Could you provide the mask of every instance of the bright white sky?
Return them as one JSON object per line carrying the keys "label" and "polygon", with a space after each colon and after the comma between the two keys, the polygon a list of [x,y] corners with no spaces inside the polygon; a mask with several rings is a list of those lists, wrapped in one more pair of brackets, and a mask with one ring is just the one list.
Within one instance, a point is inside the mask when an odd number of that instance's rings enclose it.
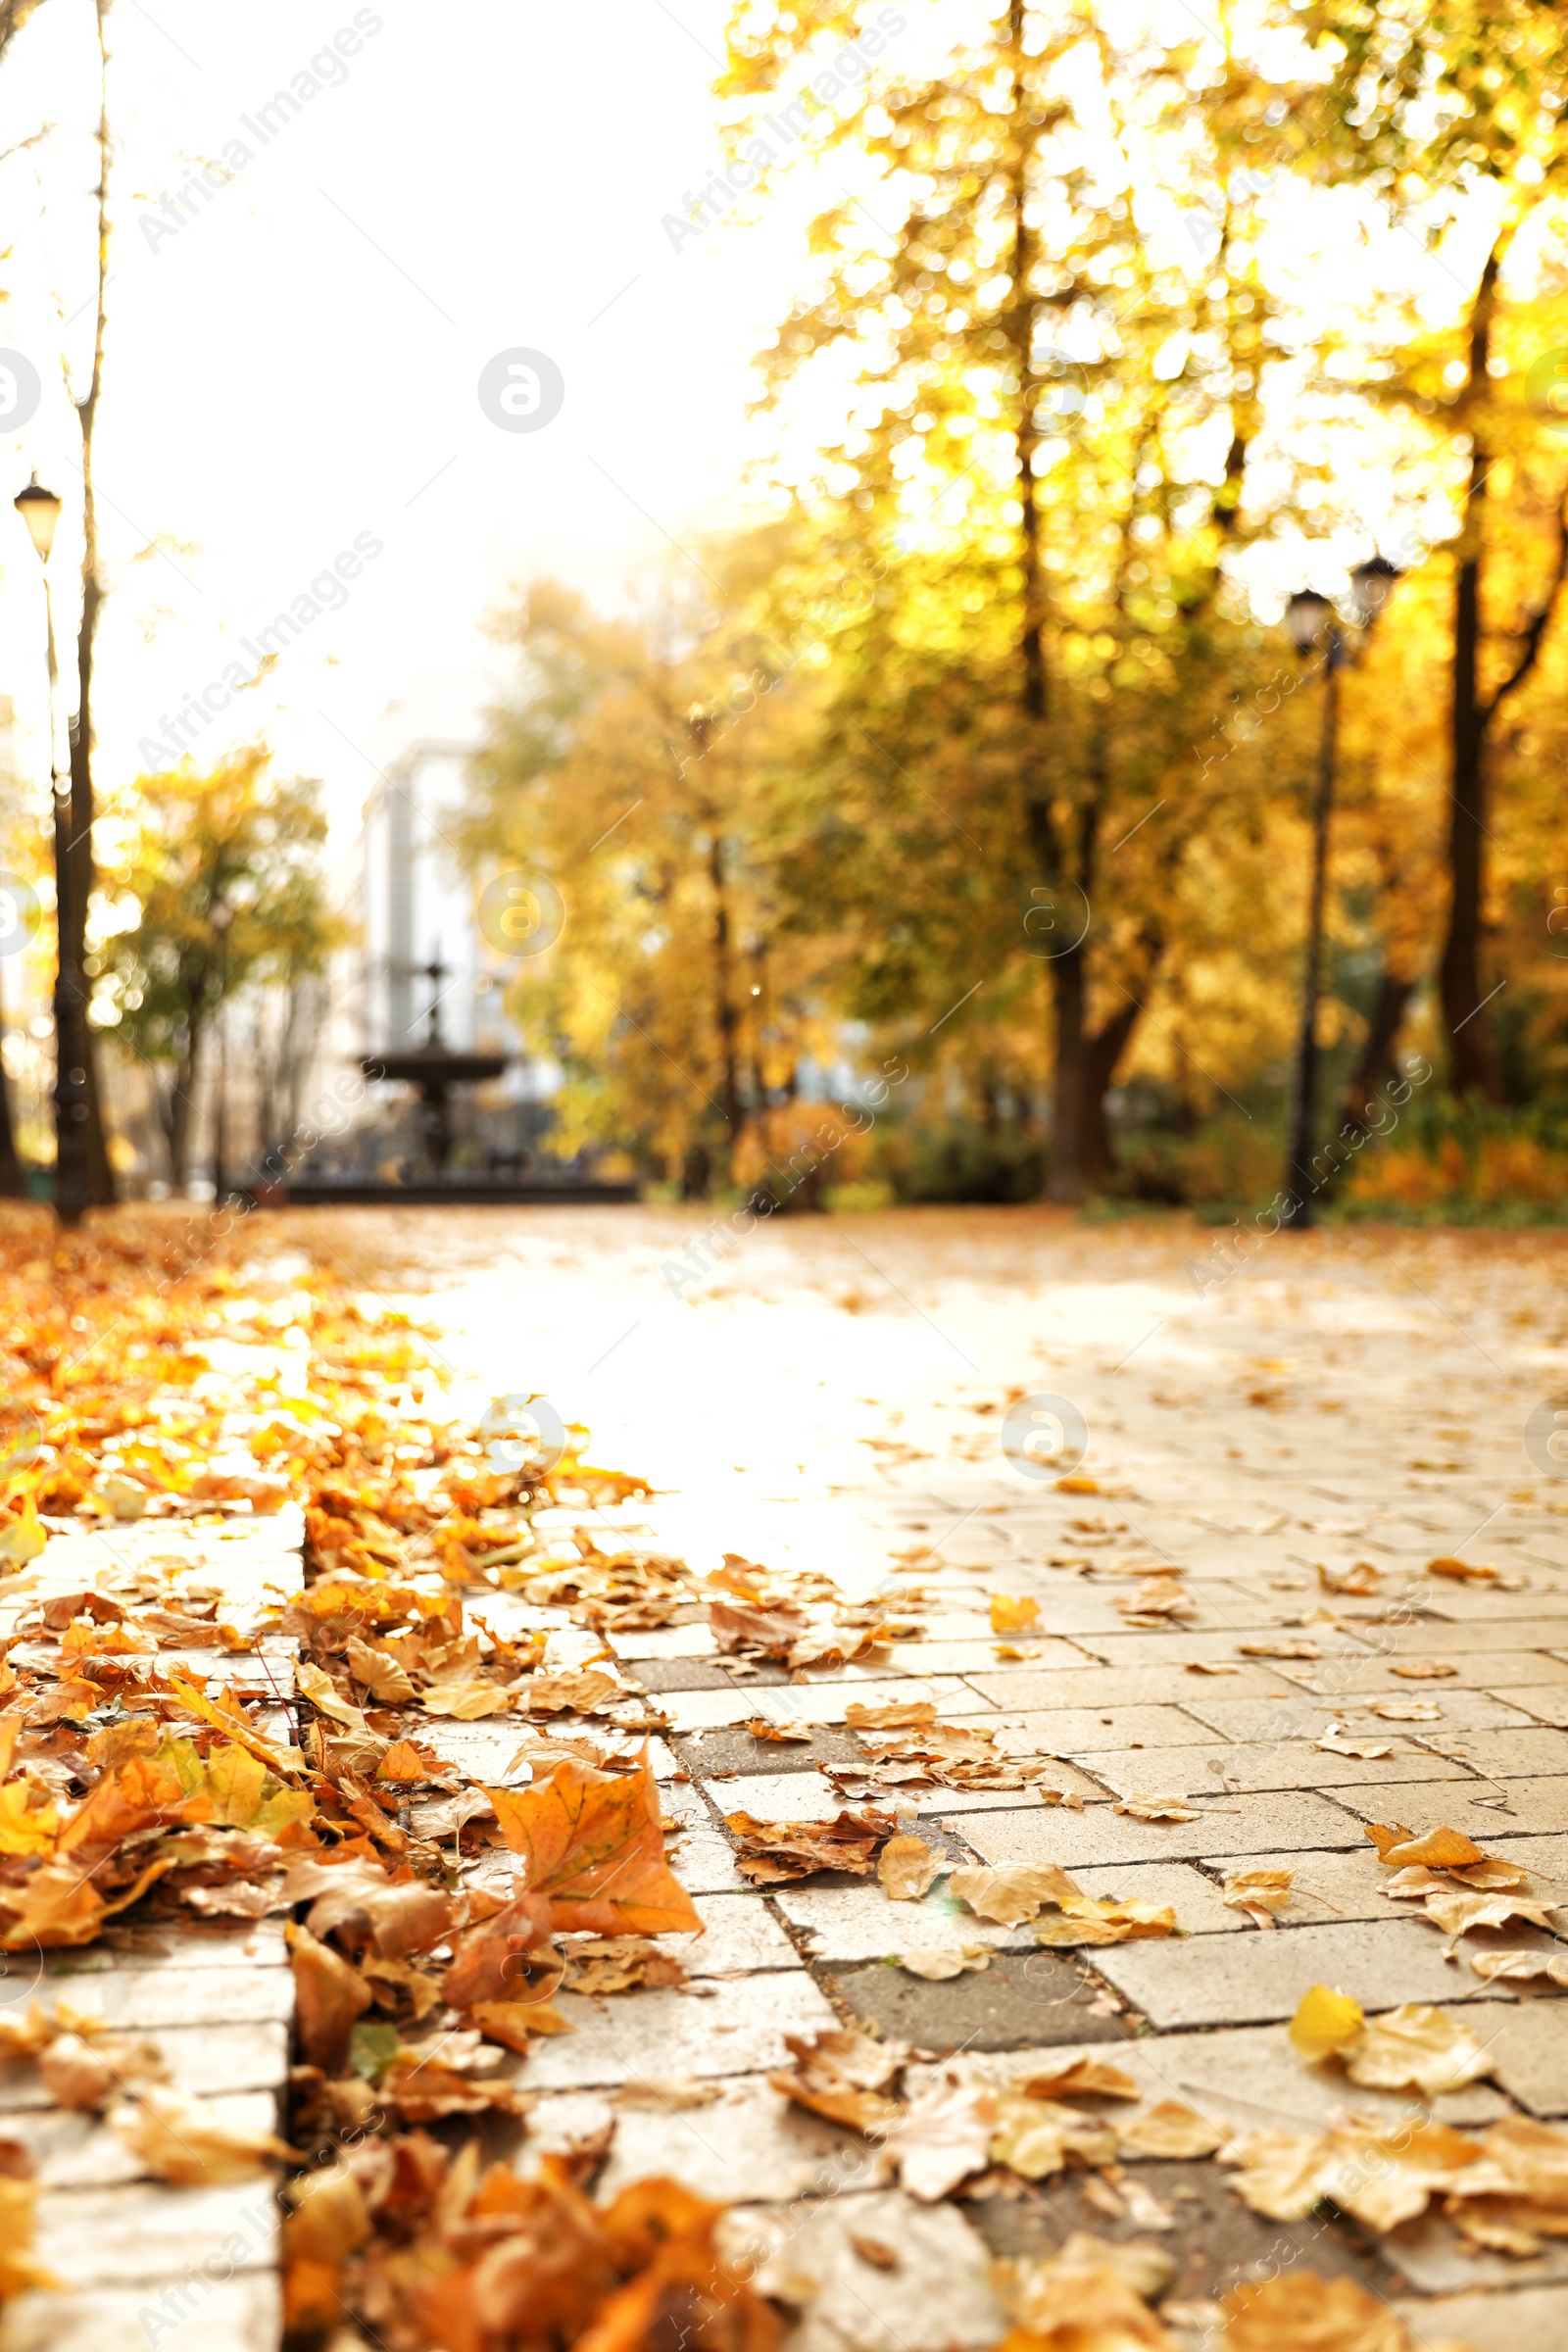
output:
{"label": "bright white sky", "polygon": [[[674,251],[663,227],[719,159],[710,84],[720,62],[727,0],[611,0],[591,13],[539,0],[468,0],[443,11],[402,0],[275,0],[264,11],[192,0],[117,0],[112,13],[115,235],[98,472],[108,603],[100,636],[99,778],[105,796],[151,762],[137,748],[231,663],[256,668],[243,646],[365,534],[382,550],[264,678],[200,738],[203,753],[264,736],[287,769],[323,776],[335,818],[351,825],[373,775],[366,752],[377,716],[420,669],[480,664],[479,619],[517,582],[555,572],[609,603],[701,529],[736,518],[740,478],[759,446],[751,364],[804,282],[806,226],[839,166],[781,172],[752,224],[724,223]],[[69,501],[54,568],[63,640],[74,630],[76,428],[59,381],[62,343],[80,368],[90,333],[95,58],[91,0],[45,0],[0,70],[0,342],[30,357],[46,382],[38,415],[0,446],[0,687],[19,707],[18,761],[43,777],[41,608],[36,562],[8,502],[33,468]],[[1338,250],[1333,269],[1294,199],[1279,234],[1310,309],[1376,279],[1424,281],[1439,312],[1455,303],[1444,267],[1401,231],[1357,252],[1355,220],[1342,200],[1313,211]],[[498,352],[522,346],[550,354],[565,379],[562,414],[538,433],[504,433],[480,410],[479,372]],[[265,142],[246,124],[357,20],[368,30],[340,75]],[[965,0],[899,0],[906,24],[887,52],[909,72],[930,60]],[[175,230],[157,204],[238,138],[253,158]],[[1359,509],[1396,544],[1393,446]],[[1359,521],[1328,570],[1369,550]],[[1284,560],[1296,578],[1323,564],[1304,550]],[[1184,0],[1170,0],[1172,37],[1194,19]]]}
{"label": "bright white sky", "polygon": [[[383,0],[358,18],[382,24],[329,86],[264,146],[242,125],[357,17],[354,0],[276,0],[267,9],[215,8],[210,0],[118,0],[113,12],[114,270],[98,468],[107,576],[98,718],[103,788],[136,773],[138,741],[234,661],[256,666],[239,647],[365,532],[385,552],[201,742],[269,737],[285,765],[325,776],[335,812],[350,815],[372,778],[362,750],[382,708],[422,667],[483,661],[476,621],[513,581],[555,571],[612,601],[630,573],[734,507],[734,486],[754,443],[749,364],[799,283],[808,188],[786,181],[759,226],[717,230],[673,252],[661,223],[718,160],[710,87],[720,52],[725,0],[612,0],[591,14],[535,0],[467,0],[446,11]],[[54,564],[63,634],[74,629],[75,425],[58,385],[62,315],[79,365],[90,333],[89,126],[96,103],[91,0],[46,0],[0,71],[1,338],[35,361],[46,386],[38,416],[0,448],[0,678],[25,729],[40,705],[42,660],[36,561],[8,502],[33,468],[69,501]],[[540,433],[503,433],[480,413],[476,379],[493,354],[518,345],[546,351],[565,376],[564,411]],[[178,231],[148,240],[142,217],[236,136],[255,157]],[[46,121],[59,126],[47,142],[16,150]]]}

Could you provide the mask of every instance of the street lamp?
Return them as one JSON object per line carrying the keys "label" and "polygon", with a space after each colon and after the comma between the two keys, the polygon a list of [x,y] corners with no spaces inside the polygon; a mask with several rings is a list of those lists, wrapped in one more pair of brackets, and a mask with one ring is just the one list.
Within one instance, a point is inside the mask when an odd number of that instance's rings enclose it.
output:
{"label": "street lamp", "polygon": [[39,483],[35,475],[12,503],[24,522],[41,565],[45,593],[50,760],[53,815],[58,950],[54,1004],[56,1049],[55,1110],[56,1140],[55,1207],[62,1226],[78,1225],[89,1203],[86,995],[76,956],[80,932],[72,888],[72,782],[69,770],[61,771],[56,710],[58,674],[48,565],[63,502]]}
{"label": "street lamp", "polygon": [[[1314,590],[1303,590],[1289,598],[1285,618],[1298,652],[1323,656],[1324,693],[1317,778],[1312,814],[1312,866],[1294,1105],[1286,1176],[1287,1206],[1281,1223],[1302,1231],[1313,1224],[1312,1199],[1319,1186],[1312,1164],[1317,1113],[1318,1050],[1317,1035],[1330,826],[1336,778],[1340,672],[1352,658],[1354,641],[1348,640],[1333,603]],[[1379,555],[1356,565],[1349,574],[1353,629],[1369,634],[1401,573],[1399,568]]]}
{"label": "street lamp", "polygon": [[218,1069],[214,1107],[214,1202],[220,1207],[225,1196],[224,1172],[227,1164],[227,1095],[226,1011],[228,977],[229,933],[234,910],[220,895],[215,895],[209,909],[209,920],[218,937],[220,972],[216,1023],[218,1039]]}

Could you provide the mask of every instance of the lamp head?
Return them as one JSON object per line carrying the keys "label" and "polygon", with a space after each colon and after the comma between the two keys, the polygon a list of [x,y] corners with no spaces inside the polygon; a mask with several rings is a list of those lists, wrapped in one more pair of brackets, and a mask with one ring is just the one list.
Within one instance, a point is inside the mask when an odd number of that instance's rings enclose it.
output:
{"label": "lamp head", "polygon": [[1379,615],[1402,573],[1399,567],[1379,555],[1353,567],[1349,575],[1352,596],[1357,616],[1363,626],[1370,626]]}
{"label": "lamp head", "polygon": [[1296,647],[1303,654],[1321,647],[1326,641],[1333,617],[1333,604],[1316,591],[1306,590],[1293,594],[1287,605],[1285,617]]}
{"label": "lamp head", "polygon": [[57,523],[62,510],[62,503],[58,496],[40,485],[35,474],[14,501],[14,506],[25,523],[34,548],[42,562],[47,563],[51,552]]}

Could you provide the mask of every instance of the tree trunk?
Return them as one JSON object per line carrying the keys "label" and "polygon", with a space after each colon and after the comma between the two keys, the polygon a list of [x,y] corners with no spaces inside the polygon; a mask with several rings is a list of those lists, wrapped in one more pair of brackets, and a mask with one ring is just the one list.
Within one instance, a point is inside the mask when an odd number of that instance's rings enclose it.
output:
{"label": "tree trunk", "polygon": [[1373,1102],[1395,1070],[1394,1050],[1415,983],[1412,979],[1400,977],[1386,968],[1380,978],[1365,1039],[1355,1065],[1345,1083],[1334,1132],[1348,1141],[1362,1142],[1371,1132],[1369,1120]]}
{"label": "tree trunk", "polygon": [[715,830],[710,836],[710,868],[714,906],[712,942],[714,984],[714,1008],[720,1054],[721,1104],[726,1124],[726,1179],[732,1182],[734,1153],[740,1137],[742,1118],[739,1087],[737,1042],[738,1018],[731,986],[731,931],[721,834]]}
{"label": "tree trunk", "polygon": [[1085,1058],[1087,1073],[1084,1159],[1086,1177],[1093,1188],[1101,1190],[1112,1171],[1113,1163],[1105,1102],[1118,1064],[1141,1015],[1141,1005],[1130,998],[1123,1006],[1087,1040]]}
{"label": "tree trunk", "polygon": [[[109,235],[106,16],[109,0],[95,0],[101,79],[100,117],[98,125],[97,248],[97,295],[92,368],[86,392],[76,403],[83,481],[83,538],[81,610],[77,640],[77,712],[70,736],[72,883],[66,915],[71,936],[61,942],[61,962],[80,974],[86,954],[86,923],[94,877],[92,836],[94,813],[92,690],[95,634],[103,593],[99,575],[93,462],[94,431],[103,370]],[[87,1114],[87,1190],[95,1204],[113,1203],[117,1194],[107,1148],[95,1039],[89,1022],[82,1018],[80,1044]]]}
{"label": "tree trunk", "polygon": [[1491,1103],[1501,1102],[1500,1078],[1485,1013],[1481,956],[1485,888],[1487,713],[1482,705],[1479,682],[1487,481],[1493,461],[1479,428],[1480,405],[1487,396],[1491,335],[1503,244],[1501,238],[1489,254],[1471,315],[1467,381],[1473,423],[1470,479],[1457,556],[1450,694],[1451,782],[1447,855],[1450,885],[1448,924],[1439,974],[1441,1009],[1448,1040],[1451,1084],[1459,1095],[1478,1095]]}

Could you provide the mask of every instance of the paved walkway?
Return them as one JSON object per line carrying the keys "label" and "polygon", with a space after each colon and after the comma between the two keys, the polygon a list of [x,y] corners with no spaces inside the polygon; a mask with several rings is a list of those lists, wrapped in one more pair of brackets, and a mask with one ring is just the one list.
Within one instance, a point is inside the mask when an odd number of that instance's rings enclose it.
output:
{"label": "paved walkway", "polygon": [[[1258,2265],[1348,2273],[1390,2299],[1425,2336],[1535,2352],[1568,2342],[1568,2247],[1526,2259],[1470,2251],[1441,2218],[1373,2235],[1252,2215],[1212,2160],[1156,2157],[924,2205],[876,2180],[858,2135],[790,2107],[765,2078],[790,2060],[784,2037],[856,2022],[913,2045],[913,2066],[1014,2085],[1083,2050],[1115,2056],[1150,2101],[1177,2098],[1230,2131],[1315,2128],[1339,2105],[1407,2115],[1409,2094],[1355,2090],[1292,2050],[1284,2024],[1314,1981],[1343,1986],[1370,2013],[1420,2000],[1461,2013],[1489,2044],[1494,2076],[1436,2102],[1447,2122],[1568,2116],[1568,2014],[1551,1985],[1486,1983],[1466,1962],[1482,1946],[1560,1948],[1542,1931],[1446,1939],[1388,1900],[1366,1823],[1460,1829],[1568,1900],[1568,1580],[1559,1564],[1568,1490],[1540,1412],[1568,1389],[1560,1286],[1568,1246],[1554,1237],[1317,1236],[1262,1246],[1228,1273],[1192,1232],[987,1211],[787,1223],[736,1241],[677,1212],[551,1210],[388,1215],[388,1250],[406,1253],[466,1409],[501,1392],[541,1392],[594,1428],[594,1459],[649,1473],[661,1499],[597,1516],[597,1539],[656,1544],[710,1572],[726,1551],[884,1602],[921,1630],[839,1670],[739,1667],[719,1654],[704,1617],[613,1641],[620,1667],[671,1719],[655,1756],[681,1875],[709,1925],[685,1956],[689,1986],[559,2001],[577,2028],[516,2064],[538,2100],[523,2151],[612,2134],[602,2187],[662,2170],[744,2208],[736,2230],[770,2255],[762,2281],[800,2306],[799,2352],[934,2352],[997,2339],[990,2256],[1051,2250],[1074,2230],[1164,2246],[1197,2346],[1205,2305]],[[1090,1893],[1174,1907],[1179,1937],[1042,1952],[1026,1928],[980,1927],[937,1886],[918,1904],[838,1874],[760,1892],[739,1876],[724,1815],[822,1820],[845,1800],[826,1773],[865,1762],[846,1710],[920,1699],[1051,1765],[1059,1804],[1021,1788],[910,1788],[917,1832],[952,1863],[1057,1863]],[[0,2348],[152,2342],[260,2352],[276,2338],[271,2233],[254,2186],[188,2193],[102,2175],[60,2119],[26,2114],[0,2088],[46,2178],[40,2252],[84,2284],[74,2311],[17,2305]],[[177,2079],[251,2113],[281,2085],[284,1974],[274,1926],[150,1958],[82,1955],[72,1984],[165,2043]],[[1295,1874],[1273,1933],[1221,1902],[1227,1878],[1265,1865]],[[482,1778],[503,1770],[515,1731],[453,1724],[437,1743]],[[209,1543],[209,1566],[288,1581],[275,1521],[264,1544]],[[239,2232],[233,2278],[160,2305],[172,2278]],[[897,1961],[959,1942],[990,1947],[990,1966],[933,1982]],[[1154,1566],[1177,1568],[1185,1614],[1127,1613]],[[992,1594],[1038,1601],[1038,1623],[998,1638],[988,1610]],[[1499,1569],[1484,1584],[1429,1574],[1437,1555]],[[1192,1818],[1149,1821],[1116,1806],[1147,1793]],[[789,1744],[745,1730],[758,1717],[810,1735]],[[1375,1710],[1392,1696],[1428,1703],[1402,1720]]]}

